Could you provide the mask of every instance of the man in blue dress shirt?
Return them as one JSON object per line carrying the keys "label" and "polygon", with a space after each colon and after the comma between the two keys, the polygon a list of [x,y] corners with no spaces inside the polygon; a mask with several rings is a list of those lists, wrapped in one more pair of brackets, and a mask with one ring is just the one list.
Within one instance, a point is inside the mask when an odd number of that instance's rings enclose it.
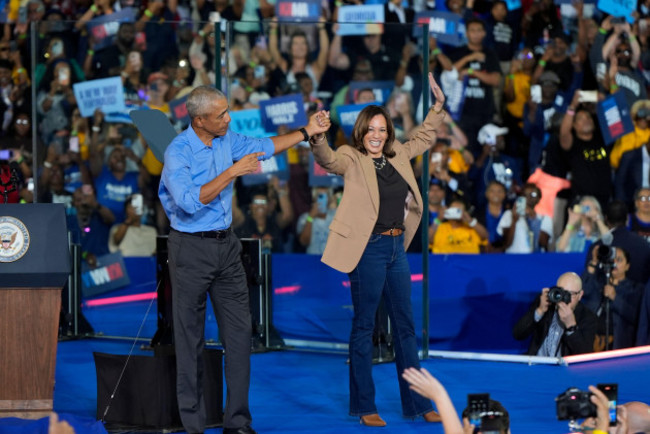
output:
{"label": "man in blue dress shirt", "polygon": [[172,227],[168,240],[169,265],[173,291],[173,315],[177,365],[177,396],[182,423],[189,434],[203,432],[206,424],[206,411],[201,389],[203,364],[201,358],[204,345],[204,325],[207,292],[211,299],[225,350],[225,373],[227,393],[223,433],[228,434],[254,434],[248,403],[250,371],[251,324],[246,276],[240,259],[241,243],[231,230],[233,182],[237,177],[256,172],[259,161],[281,152],[314,135],[326,132],[330,127],[329,112],[320,112],[312,115],[306,127],[287,134],[270,138],[254,139],[229,131],[230,119],[228,102],[223,92],[207,86],[200,86],[191,91],[186,104],[192,124],[174,139],[165,152],[164,167],[159,188],[159,196]]}

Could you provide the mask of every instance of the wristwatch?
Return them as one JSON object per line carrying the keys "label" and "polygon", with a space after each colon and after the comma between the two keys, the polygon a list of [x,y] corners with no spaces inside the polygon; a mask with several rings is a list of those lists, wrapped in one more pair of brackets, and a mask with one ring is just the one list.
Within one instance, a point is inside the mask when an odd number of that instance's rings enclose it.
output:
{"label": "wristwatch", "polygon": [[570,327],[566,328],[566,332],[567,334],[571,334],[575,332],[577,329],[577,324]]}

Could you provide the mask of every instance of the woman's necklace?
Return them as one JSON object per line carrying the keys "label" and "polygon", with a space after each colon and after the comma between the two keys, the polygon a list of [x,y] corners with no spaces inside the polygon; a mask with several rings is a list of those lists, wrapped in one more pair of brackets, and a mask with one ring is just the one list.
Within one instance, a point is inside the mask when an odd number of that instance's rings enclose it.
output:
{"label": "woman's necklace", "polygon": [[374,159],[373,160],[374,165],[376,169],[376,170],[380,170],[384,168],[387,162],[387,161],[384,155],[382,155],[381,160],[382,161],[378,162]]}

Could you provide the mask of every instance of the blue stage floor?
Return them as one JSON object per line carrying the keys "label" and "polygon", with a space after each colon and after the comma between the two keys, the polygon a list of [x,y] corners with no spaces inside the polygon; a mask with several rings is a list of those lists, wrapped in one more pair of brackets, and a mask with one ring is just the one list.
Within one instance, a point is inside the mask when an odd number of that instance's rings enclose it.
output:
{"label": "blue stage floor", "polygon": [[[438,377],[447,388],[457,408],[462,411],[468,393],[489,392],[493,399],[500,400],[510,412],[512,433],[568,433],[566,422],[558,422],[555,417],[554,397],[571,385],[584,389],[590,384],[602,382],[615,382],[619,384],[620,401],[648,400],[650,355],[627,358],[568,366],[529,366],[523,364],[430,359],[422,364]],[[256,430],[261,433],[366,433],[377,429],[360,426],[355,418],[347,416],[348,401],[346,356],[290,350],[253,354],[250,401]],[[80,432],[100,432],[98,424],[92,425],[96,411],[96,379],[92,351],[125,354],[130,350],[130,343],[100,339],[84,339],[59,343],[54,404],[56,411],[75,423]],[[401,433],[442,433],[442,425],[402,419],[401,415],[394,363],[374,366],[374,376],[377,388],[377,403],[380,413],[389,425],[380,432]],[[0,433],[18,432],[33,433],[39,431],[33,424],[25,431],[6,420],[0,423]],[[221,429],[211,429],[209,433],[220,433]]]}

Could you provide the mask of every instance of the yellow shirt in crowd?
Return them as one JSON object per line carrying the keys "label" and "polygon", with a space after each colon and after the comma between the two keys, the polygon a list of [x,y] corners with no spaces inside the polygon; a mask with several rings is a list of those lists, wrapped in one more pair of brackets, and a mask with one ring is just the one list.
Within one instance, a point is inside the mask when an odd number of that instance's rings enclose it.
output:
{"label": "yellow shirt in crowd", "polygon": [[433,244],[430,247],[433,253],[442,254],[451,254],[455,253],[466,254],[476,254],[480,253],[480,246],[485,244],[480,238],[476,230],[464,224],[458,227],[454,228],[450,222],[442,222],[439,226],[435,233]]}

